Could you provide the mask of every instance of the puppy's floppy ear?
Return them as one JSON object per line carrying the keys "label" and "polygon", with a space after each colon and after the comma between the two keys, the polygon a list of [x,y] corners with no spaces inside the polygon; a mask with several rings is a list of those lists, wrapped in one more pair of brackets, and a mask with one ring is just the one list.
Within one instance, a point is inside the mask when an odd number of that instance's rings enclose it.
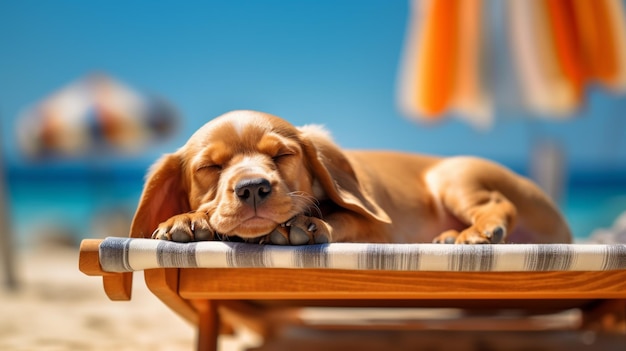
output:
{"label": "puppy's floppy ear", "polygon": [[328,134],[320,127],[308,126],[299,128],[301,132],[301,141],[305,156],[308,160],[314,178],[318,180],[328,197],[334,202],[340,206],[381,222],[390,223],[391,219],[385,211],[377,205],[360,183],[349,161],[339,147],[333,143]]}
{"label": "puppy's floppy ear", "polygon": [[180,157],[175,154],[167,154],[155,163],[151,168],[146,181],[131,225],[130,236],[140,238],[150,238],[154,230],[157,228],[158,224],[177,214],[185,213],[190,211],[190,207],[183,177],[183,169]]}

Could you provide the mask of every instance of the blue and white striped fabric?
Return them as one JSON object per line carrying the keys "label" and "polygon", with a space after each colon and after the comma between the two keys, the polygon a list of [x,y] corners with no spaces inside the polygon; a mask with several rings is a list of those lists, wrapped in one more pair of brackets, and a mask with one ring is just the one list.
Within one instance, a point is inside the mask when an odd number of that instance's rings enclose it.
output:
{"label": "blue and white striped fabric", "polygon": [[102,242],[99,249],[100,264],[105,272],[124,272],[158,268],[304,268],[371,270],[421,271],[487,271],[510,272],[537,271],[601,271],[626,269],[626,245],[618,244],[605,245],[589,244],[524,244],[480,245],[410,244],[375,244],[337,243],[301,246],[281,246],[209,241],[211,242],[178,243],[160,240],[109,237]]}

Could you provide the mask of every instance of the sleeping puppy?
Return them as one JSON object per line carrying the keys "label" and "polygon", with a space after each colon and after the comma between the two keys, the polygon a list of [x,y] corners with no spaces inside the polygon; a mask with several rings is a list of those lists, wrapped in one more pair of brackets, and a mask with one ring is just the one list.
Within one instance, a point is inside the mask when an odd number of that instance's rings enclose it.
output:
{"label": "sleeping puppy", "polygon": [[180,242],[207,240],[232,240],[263,244],[294,245],[334,242],[418,243],[423,242],[469,244],[506,243],[569,243],[571,239],[569,228],[554,204],[535,184],[499,165],[474,157],[441,158],[416,154],[382,151],[347,151],[336,145],[325,130],[318,126],[295,127],[274,115],[252,111],[232,111],[211,121],[202,127],[175,153],[165,155],[151,168],[131,228],[131,237],[149,237]]}

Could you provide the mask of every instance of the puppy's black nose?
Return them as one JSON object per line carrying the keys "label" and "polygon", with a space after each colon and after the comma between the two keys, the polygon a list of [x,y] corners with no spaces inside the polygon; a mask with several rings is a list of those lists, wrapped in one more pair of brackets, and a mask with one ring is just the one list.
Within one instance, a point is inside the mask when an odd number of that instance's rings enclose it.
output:
{"label": "puppy's black nose", "polygon": [[235,193],[239,199],[247,204],[252,207],[256,207],[262,203],[268,198],[272,191],[270,183],[267,179],[263,178],[255,178],[253,179],[245,179],[237,183],[234,189]]}

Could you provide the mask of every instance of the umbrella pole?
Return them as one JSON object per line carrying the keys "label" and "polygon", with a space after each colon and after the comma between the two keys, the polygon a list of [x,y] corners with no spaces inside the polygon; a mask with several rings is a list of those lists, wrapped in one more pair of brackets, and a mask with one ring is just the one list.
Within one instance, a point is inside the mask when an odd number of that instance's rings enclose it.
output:
{"label": "umbrella pole", "polygon": [[7,194],[5,190],[6,180],[4,166],[2,158],[2,146],[0,142],[0,259],[2,262],[4,273],[4,285],[7,290],[15,290],[18,288],[18,284],[15,272],[15,259],[12,229],[9,220],[8,209],[8,201]]}

